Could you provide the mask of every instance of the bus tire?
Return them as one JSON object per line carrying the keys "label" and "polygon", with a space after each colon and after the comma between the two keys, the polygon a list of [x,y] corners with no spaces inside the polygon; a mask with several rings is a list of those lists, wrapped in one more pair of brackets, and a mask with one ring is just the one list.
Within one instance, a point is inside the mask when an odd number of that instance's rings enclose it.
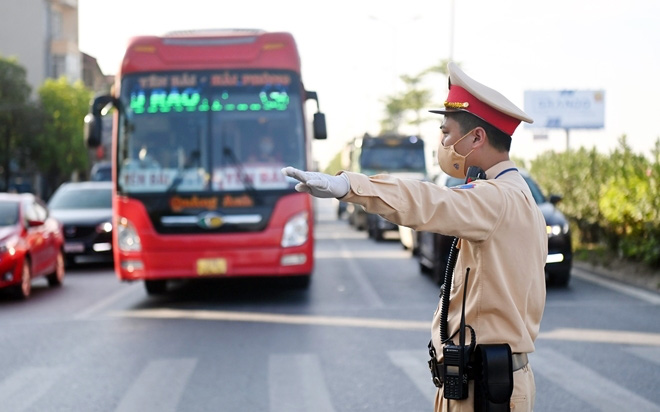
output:
{"label": "bus tire", "polygon": [[167,280],[145,280],[144,283],[146,291],[148,295],[161,295],[167,292]]}

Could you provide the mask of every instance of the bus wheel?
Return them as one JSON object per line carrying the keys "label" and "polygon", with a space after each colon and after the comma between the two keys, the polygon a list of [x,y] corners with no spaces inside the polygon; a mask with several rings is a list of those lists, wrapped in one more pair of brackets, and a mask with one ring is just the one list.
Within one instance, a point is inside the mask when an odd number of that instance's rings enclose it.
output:
{"label": "bus wheel", "polygon": [[144,282],[146,291],[148,295],[160,295],[164,294],[167,290],[167,280],[145,280]]}

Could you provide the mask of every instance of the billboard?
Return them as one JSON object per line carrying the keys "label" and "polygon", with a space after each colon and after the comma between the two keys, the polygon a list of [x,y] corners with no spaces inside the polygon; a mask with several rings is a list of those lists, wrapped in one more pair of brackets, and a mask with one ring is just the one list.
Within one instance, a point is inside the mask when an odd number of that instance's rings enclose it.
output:
{"label": "billboard", "polygon": [[535,120],[533,124],[525,124],[530,128],[551,128],[574,129],[584,128],[592,129],[604,128],[605,102],[605,90],[558,90],[556,91],[524,91],[524,111]]}

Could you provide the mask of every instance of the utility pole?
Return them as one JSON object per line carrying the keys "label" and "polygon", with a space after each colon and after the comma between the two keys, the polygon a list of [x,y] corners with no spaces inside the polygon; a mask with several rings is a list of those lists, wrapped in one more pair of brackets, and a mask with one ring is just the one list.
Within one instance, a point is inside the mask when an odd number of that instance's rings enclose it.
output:
{"label": "utility pole", "polygon": [[455,0],[450,0],[450,21],[449,25],[450,29],[449,38],[449,55],[448,57],[449,61],[453,61],[454,45],[454,36],[455,14]]}

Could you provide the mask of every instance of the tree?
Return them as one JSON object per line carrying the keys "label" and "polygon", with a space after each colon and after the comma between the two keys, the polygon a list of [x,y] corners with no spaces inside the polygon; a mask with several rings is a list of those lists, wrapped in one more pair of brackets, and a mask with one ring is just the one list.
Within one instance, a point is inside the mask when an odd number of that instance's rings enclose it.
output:
{"label": "tree", "polygon": [[432,90],[427,88],[422,87],[422,82],[426,79],[428,75],[439,74],[447,77],[447,66],[448,60],[444,59],[438,65],[430,67],[424,70],[416,76],[406,75],[401,75],[400,78],[406,88],[404,92],[398,94],[386,96],[382,101],[385,105],[385,117],[381,121],[381,133],[390,132],[398,132],[398,129],[406,118],[406,114],[412,113],[412,118],[405,123],[416,127],[419,131],[422,124],[429,119],[422,116],[423,111],[428,108],[432,100],[433,94]]}
{"label": "tree", "polygon": [[89,104],[93,93],[79,81],[71,84],[62,76],[59,80],[47,79],[39,90],[41,106],[47,118],[43,133],[39,136],[38,143],[40,149],[35,158],[40,170],[45,173],[49,190],[53,190],[63,182],[69,179],[73,173],[85,174],[88,168],[88,153],[84,144],[83,133],[83,119],[88,110]]}
{"label": "tree", "polygon": [[31,89],[26,79],[26,69],[19,64],[15,58],[0,58],[0,140],[2,144],[2,150],[0,150],[0,173],[3,177],[0,189],[9,190],[11,185],[12,174],[27,167],[30,158],[28,148],[30,138],[37,129],[40,124],[35,118],[34,114],[38,112],[34,104],[29,101]]}
{"label": "tree", "polygon": [[386,116],[381,121],[381,134],[398,131],[406,109],[402,96],[388,96],[382,101],[385,105],[385,110]]}
{"label": "tree", "polygon": [[406,84],[406,90],[403,96],[404,105],[406,109],[413,112],[413,119],[407,123],[411,125],[416,126],[419,132],[418,134],[421,134],[420,127],[423,122],[428,120],[421,115],[423,109],[428,109],[432,96],[432,91],[429,89],[421,88],[420,86],[425,74],[424,72],[416,76],[401,75],[401,80]]}

